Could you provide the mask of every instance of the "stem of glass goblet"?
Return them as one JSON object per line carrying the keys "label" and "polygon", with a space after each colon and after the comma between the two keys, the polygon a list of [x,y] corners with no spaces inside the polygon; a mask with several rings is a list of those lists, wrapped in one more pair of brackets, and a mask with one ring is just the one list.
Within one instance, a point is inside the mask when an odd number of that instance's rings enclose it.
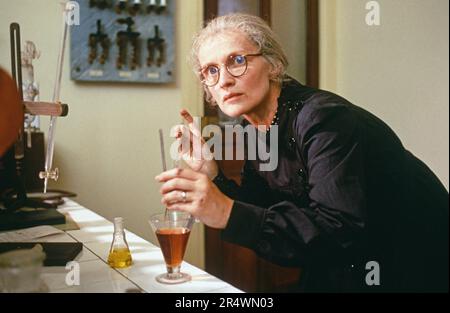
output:
{"label": "stem of glass goblet", "polygon": [[174,279],[179,277],[180,271],[180,266],[172,267],[167,266],[167,275],[169,279]]}

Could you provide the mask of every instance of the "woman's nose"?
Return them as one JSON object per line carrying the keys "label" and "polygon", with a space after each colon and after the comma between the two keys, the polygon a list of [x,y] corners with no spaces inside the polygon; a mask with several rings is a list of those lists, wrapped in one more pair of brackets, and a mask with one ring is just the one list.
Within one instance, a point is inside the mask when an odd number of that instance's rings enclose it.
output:
{"label": "woman's nose", "polygon": [[222,88],[227,87],[234,84],[235,80],[235,77],[234,77],[229,73],[225,67],[223,67],[220,71],[220,73],[218,85]]}

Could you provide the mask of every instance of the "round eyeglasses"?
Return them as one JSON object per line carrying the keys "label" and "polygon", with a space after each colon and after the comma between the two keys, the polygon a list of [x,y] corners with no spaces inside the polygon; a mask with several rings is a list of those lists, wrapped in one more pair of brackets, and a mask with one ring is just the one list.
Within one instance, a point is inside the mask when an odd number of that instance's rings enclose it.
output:
{"label": "round eyeglasses", "polygon": [[[242,76],[246,73],[248,66],[248,62],[247,58],[253,56],[262,56],[262,53],[258,53],[254,54],[234,55],[229,56],[227,60],[224,64],[226,69],[229,74],[236,78]],[[220,69],[219,65],[207,65],[200,70],[200,72],[203,84],[209,87],[211,87],[217,84],[219,80],[220,76]]]}

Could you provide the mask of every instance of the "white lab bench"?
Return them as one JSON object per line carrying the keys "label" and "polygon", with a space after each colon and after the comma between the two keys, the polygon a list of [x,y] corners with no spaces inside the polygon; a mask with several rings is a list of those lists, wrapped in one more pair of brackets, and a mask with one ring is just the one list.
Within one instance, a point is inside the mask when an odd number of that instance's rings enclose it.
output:
{"label": "white lab bench", "polygon": [[101,216],[82,206],[70,199],[66,199],[66,203],[58,208],[60,212],[70,216],[78,225],[80,229],[45,237],[47,242],[71,242],[75,241],[83,243],[83,250],[75,260],[79,263],[80,275],[80,284],[71,286],[66,283],[66,277],[71,270],[64,267],[44,267],[41,276],[43,282],[47,291],[61,293],[74,293],[78,292],[89,293],[132,292],[165,293],[241,293],[242,291],[194,266],[184,261],[181,267],[183,272],[189,273],[193,278],[190,282],[174,285],[166,285],[159,283],[155,280],[156,276],[166,271],[164,260],[160,248],[130,232],[126,230],[126,236],[132,255],[133,263],[130,267],[123,269],[113,269],[106,263],[112,238],[113,224]]}

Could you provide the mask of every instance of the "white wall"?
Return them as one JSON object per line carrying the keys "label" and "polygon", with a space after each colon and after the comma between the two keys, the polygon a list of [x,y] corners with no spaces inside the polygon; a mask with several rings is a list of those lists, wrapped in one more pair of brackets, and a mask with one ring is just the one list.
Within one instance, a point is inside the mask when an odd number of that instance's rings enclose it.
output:
{"label": "white wall", "polygon": [[[147,221],[151,213],[162,212],[163,208],[160,204],[159,184],[154,181],[154,176],[161,172],[161,165],[158,136],[158,128],[163,128],[167,136],[171,126],[179,122],[178,112],[181,106],[187,107],[195,114],[202,114],[200,89],[186,62],[186,58],[193,32],[202,24],[202,0],[190,1],[177,0],[176,27],[176,83],[162,86],[158,85],[76,83],[69,78],[69,48],[66,52],[61,93],[61,99],[69,105],[69,115],[57,121],[54,166],[60,168],[60,180],[49,187],[74,191],[78,196],[75,200],[111,220],[116,216],[123,216],[128,229],[156,243]],[[9,24],[14,21],[20,22],[22,41],[33,40],[43,55],[35,64],[35,75],[40,84],[41,100],[51,100],[61,31],[61,14],[59,1],[49,0],[0,0],[0,66],[10,71]],[[202,228],[197,225],[190,238],[186,259],[201,268],[204,264],[204,245]],[[43,118],[41,128],[47,132],[48,118]],[[167,152],[170,142],[167,137],[166,144]]]}
{"label": "white wall", "polygon": [[277,35],[284,49],[289,61],[288,74],[295,78],[301,82],[306,83],[306,0],[272,0],[271,4],[272,18],[271,16],[272,28]]}
{"label": "white wall", "polygon": [[405,146],[428,165],[437,174],[448,190],[449,182],[449,72],[449,2],[445,0],[404,0],[400,1],[378,0],[381,10],[381,26],[368,26],[364,20],[368,12],[365,8],[367,0],[322,0],[320,4],[321,68],[321,88],[334,91],[356,104],[369,110],[387,122],[401,138]]}

